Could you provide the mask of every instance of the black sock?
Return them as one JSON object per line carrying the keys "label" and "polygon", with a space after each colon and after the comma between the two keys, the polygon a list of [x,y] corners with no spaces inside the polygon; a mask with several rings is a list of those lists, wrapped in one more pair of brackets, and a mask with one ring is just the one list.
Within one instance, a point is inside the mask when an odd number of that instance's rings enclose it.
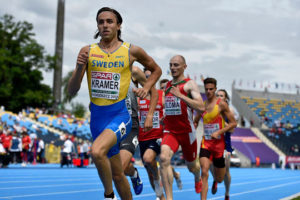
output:
{"label": "black sock", "polygon": [[107,198],[114,198],[114,192],[110,193],[112,194],[106,195],[104,192],[104,197]]}

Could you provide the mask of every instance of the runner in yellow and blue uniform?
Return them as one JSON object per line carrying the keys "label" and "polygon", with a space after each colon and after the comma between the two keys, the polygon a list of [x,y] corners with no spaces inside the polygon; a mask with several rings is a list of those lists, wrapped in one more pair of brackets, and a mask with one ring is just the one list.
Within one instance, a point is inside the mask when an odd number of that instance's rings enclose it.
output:
{"label": "runner in yellow and blue uniform", "polygon": [[95,40],[99,35],[101,38],[99,43],[86,46],[81,49],[78,56],[76,67],[69,82],[68,91],[71,96],[75,95],[80,88],[82,79],[86,71],[90,96],[91,122],[91,130],[94,141],[91,150],[93,160],[97,168],[99,176],[104,186],[104,194],[105,200],[113,200],[117,199],[113,192],[112,179],[114,182],[117,190],[122,200],[132,200],[129,183],[124,174],[119,153],[119,143],[130,132],[131,126],[131,119],[125,104],[125,100],[128,90],[131,78],[131,72],[132,64],[136,61],[152,72],[152,74],[147,81],[143,88],[138,88],[133,90],[138,97],[145,98],[150,90],[159,78],[161,74],[161,69],[155,62],[142,48],[130,44],[121,40],[121,30],[122,18],[118,11],[108,7],[104,7],[97,11],[96,19],[98,30],[95,36]]}

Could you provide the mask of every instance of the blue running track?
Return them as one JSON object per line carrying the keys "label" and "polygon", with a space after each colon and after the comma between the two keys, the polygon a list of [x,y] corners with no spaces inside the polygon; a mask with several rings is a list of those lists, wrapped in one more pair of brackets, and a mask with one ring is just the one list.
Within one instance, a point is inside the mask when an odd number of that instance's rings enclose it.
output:
{"label": "blue running track", "polygon": [[[61,169],[57,164],[45,164],[43,165],[28,166],[24,168],[19,165],[11,165],[6,169],[0,169],[0,199],[42,200],[81,200],[85,199],[92,200],[103,200],[103,187],[98,177],[96,168],[92,167],[86,168],[65,168]],[[277,200],[300,192],[300,171],[260,168],[231,168],[232,182],[230,196],[230,200]],[[178,191],[175,181],[173,186],[174,196],[174,200],[193,200],[200,199],[200,195],[195,193],[193,177],[188,171],[186,167],[176,168],[181,174],[181,178],[183,183],[183,189]],[[139,196],[133,195],[133,199],[150,200],[155,200],[155,194],[151,188],[148,179],[146,171],[143,167],[138,167],[139,172],[144,184],[143,192]],[[213,196],[210,191],[212,183],[212,179],[210,174],[209,183],[208,199],[224,199],[225,188],[223,183],[218,185],[218,192]]]}

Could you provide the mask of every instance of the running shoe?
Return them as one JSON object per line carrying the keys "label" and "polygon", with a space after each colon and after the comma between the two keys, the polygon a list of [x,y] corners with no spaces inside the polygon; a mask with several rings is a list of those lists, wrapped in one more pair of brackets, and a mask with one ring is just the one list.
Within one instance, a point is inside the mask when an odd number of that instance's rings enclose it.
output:
{"label": "running shoe", "polygon": [[139,176],[138,170],[135,168],[136,172],[137,172],[137,176],[136,178],[132,177],[131,176],[131,180],[134,190],[135,194],[138,195],[142,192],[143,188],[143,184]]}
{"label": "running shoe", "polygon": [[106,198],[103,200],[117,200],[117,197],[115,195],[114,198]]}
{"label": "running shoe", "polygon": [[104,200],[117,200],[116,194],[115,196],[114,194],[114,198],[104,198]]}
{"label": "running shoe", "polygon": [[196,193],[201,193],[202,189],[202,180],[201,180],[197,182],[195,182],[195,189]]}
{"label": "running shoe", "polygon": [[213,181],[212,189],[211,190],[212,194],[216,194],[217,190],[217,185],[219,184],[215,181]]}
{"label": "running shoe", "polygon": [[161,197],[163,194],[163,188],[161,184],[160,185],[160,180],[154,180],[155,192],[157,197]]}
{"label": "running shoe", "polygon": [[231,200],[228,198],[230,197],[226,195],[225,198],[225,200]]}
{"label": "running shoe", "polygon": [[182,190],[182,186],[183,188],[182,183],[180,176],[180,174],[178,171],[178,178],[175,177],[176,182],[177,186],[178,189],[181,190]]}

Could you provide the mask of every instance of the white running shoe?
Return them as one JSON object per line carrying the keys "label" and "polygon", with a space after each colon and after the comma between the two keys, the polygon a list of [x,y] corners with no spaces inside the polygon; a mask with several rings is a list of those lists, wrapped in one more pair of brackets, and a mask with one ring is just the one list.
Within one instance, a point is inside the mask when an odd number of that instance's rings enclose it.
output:
{"label": "white running shoe", "polygon": [[158,180],[154,180],[155,192],[157,197],[161,197],[163,194],[163,188],[160,183],[161,182],[160,179]]}

